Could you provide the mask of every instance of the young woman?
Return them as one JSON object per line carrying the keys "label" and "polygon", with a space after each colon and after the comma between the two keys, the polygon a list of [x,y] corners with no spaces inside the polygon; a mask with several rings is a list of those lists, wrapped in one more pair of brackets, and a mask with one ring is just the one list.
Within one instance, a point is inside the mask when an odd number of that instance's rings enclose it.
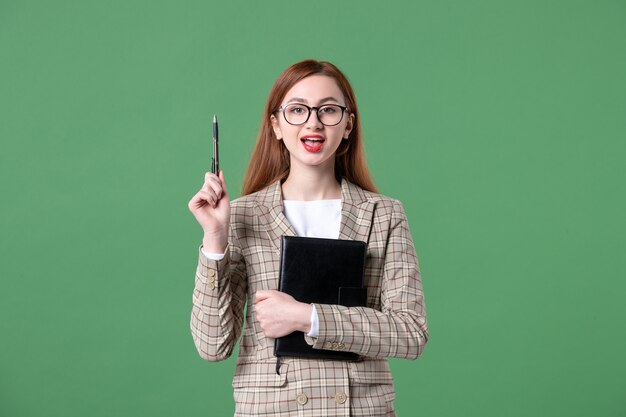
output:
{"label": "young woman", "polygon": [[[196,276],[190,329],[199,354],[208,361],[220,361],[230,356],[244,326],[233,383],[236,416],[394,416],[394,388],[386,357],[415,359],[421,354],[428,338],[425,308],[418,262],[402,205],[397,201],[376,193],[365,162],[358,111],[354,93],[346,77],[331,63],[306,60],[288,67],[276,80],[266,103],[260,132],[245,179],[241,198],[230,201],[223,174],[206,173],[203,188],[189,201],[189,208],[203,229],[204,235]],[[368,291],[367,308],[302,303],[277,290],[281,239],[284,235],[360,240],[367,242],[367,257],[364,281]],[[312,348],[356,352],[363,359],[350,361],[283,358],[277,373],[273,351],[275,338],[294,332],[301,331]]]}

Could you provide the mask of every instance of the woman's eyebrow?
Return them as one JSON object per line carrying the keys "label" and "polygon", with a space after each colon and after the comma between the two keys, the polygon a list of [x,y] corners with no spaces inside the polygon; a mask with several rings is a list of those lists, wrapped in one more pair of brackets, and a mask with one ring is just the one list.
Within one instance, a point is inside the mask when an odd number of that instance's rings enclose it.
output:
{"label": "woman's eyebrow", "polygon": [[[297,102],[308,103],[308,100],[304,98],[295,97],[290,99],[285,103]],[[330,101],[339,102],[339,100],[333,97],[326,97],[319,100],[319,104]]]}

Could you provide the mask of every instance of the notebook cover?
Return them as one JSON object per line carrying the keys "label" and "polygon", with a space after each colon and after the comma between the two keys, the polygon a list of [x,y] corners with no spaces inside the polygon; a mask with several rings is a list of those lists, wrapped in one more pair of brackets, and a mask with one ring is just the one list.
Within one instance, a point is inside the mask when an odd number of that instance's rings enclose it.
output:
{"label": "notebook cover", "polygon": [[[363,279],[366,255],[366,243],[361,241],[283,236],[281,250],[279,290],[289,294],[298,301],[308,303],[335,304],[351,307],[358,306],[366,306],[367,290],[363,286]],[[357,353],[315,349],[306,343],[303,332],[298,331],[276,339],[274,352],[275,356],[293,356],[326,359],[355,360],[359,358]]]}

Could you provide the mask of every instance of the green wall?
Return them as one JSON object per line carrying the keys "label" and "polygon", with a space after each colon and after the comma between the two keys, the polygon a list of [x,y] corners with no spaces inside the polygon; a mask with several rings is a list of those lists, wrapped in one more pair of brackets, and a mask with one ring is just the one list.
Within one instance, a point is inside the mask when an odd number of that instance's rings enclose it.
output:
{"label": "green wall", "polygon": [[293,62],[310,57],[335,62],[353,82],[359,101],[369,164],[381,192],[402,200],[407,210],[422,269],[432,339],[418,362],[392,360],[399,416],[626,416],[625,248],[626,70],[626,1],[318,1],[314,2],[254,1],[39,1],[0,1],[0,416],[227,416],[233,413],[231,379],[235,362],[205,363],[197,356],[188,328],[193,280],[201,231],[186,207],[209,166],[210,117],[219,113],[222,162],[232,194],[238,195],[269,87],[281,71]]}

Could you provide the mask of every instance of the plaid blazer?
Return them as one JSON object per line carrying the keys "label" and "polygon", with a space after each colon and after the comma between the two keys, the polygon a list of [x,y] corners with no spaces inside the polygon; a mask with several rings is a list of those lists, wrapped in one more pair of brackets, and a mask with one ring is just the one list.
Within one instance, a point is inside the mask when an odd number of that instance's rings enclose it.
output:
{"label": "plaid blazer", "polygon": [[339,238],[367,241],[367,255],[364,283],[368,290],[368,307],[355,307],[315,304],[319,319],[319,335],[314,338],[305,336],[307,342],[315,348],[351,351],[362,355],[363,359],[355,362],[290,358],[282,358],[279,375],[276,371],[276,359],[273,354],[274,340],[265,336],[255,318],[254,294],[258,290],[277,289],[279,277],[280,237],[296,234],[284,215],[280,182],[254,193],[232,201],[229,242],[224,259],[219,261],[209,260],[200,252],[196,275],[191,318],[191,333],[200,356],[209,361],[223,360],[231,355],[244,326],[233,383],[236,416],[320,416],[395,415],[393,409],[394,392],[393,381],[386,358],[391,357],[415,359],[422,353],[428,337],[425,307],[418,262],[405,214],[401,202],[364,190],[344,179],[341,184],[342,202],[342,215]]}

